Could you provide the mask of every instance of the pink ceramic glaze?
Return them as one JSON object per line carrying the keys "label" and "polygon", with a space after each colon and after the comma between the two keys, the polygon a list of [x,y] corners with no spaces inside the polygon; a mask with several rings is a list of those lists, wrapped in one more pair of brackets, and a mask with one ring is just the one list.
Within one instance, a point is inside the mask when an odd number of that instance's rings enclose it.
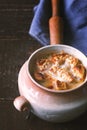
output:
{"label": "pink ceramic glaze", "polygon": [[[14,100],[14,105],[19,111],[27,109],[31,109],[32,112],[37,116],[45,120],[52,122],[62,122],[69,121],[79,116],[84,112],[87,110],[87,83],[86,85],[87,77],[83,84],[76,89],[67,91],[57,91],[59,92],[51,91],[46,89],[42,86],[41,86],[37,83],[34,80],[31,75],[30,72],[29,66],[30,62],[33,63],[32,57],[41,50],[38,50],[32,54],[30,58],[24,64],[21,68],[19,73],[18,80],[18,85],[20,94],[21,95]],[[78,57],[82,60],[85,60],[83,63],[87,69],[87,59],[83,54],[79,52],[75,49],[78,52],[74,52],[74,53],[78,53]],[[50,50],[49,46],[45,48],[48,48],[48,52]],[[58,46],[54,46],[57,48],[58,47],[59,49],[59,44]],[[69,50],[71,48],[68,48],[68,52]],[[52,51],[52,47],[51,45],[51,49]],[[72,51],[74,48],[70,50]],[[60,47],[62,46],[61,44]]]}

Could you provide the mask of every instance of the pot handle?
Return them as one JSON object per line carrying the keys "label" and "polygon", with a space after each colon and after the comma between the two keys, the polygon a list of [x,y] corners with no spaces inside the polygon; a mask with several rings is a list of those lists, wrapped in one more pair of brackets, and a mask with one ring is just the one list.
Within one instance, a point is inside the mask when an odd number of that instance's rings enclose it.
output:
{"label": "pot handle", "polygon": [[30,109],[31,109],[29,102],[24,96],[20,96],[16,97],[13,103],[15,107],[18,111],[26,111]]}
{"label": "pot handle", "polygon": [[49,25],[50,39],[50,43],[51,45],[55,44],[59,44],[63,42],[63,21],[61,16],[60,18],[60,0],[51,0],[52,4],[52,16],[49,20]]}

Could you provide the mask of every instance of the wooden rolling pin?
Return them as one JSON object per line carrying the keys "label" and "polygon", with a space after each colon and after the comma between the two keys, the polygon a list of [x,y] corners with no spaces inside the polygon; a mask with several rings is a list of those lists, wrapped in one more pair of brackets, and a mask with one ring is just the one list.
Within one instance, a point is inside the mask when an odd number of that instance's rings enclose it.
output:
{"label": "wooden rolling pin", "polygon": [[63,39],[63,22],[61,17],[60,16],[60,0],[51,0],[52,4],[52,16],[49,21],[49,25],[50,39],[50,43],[51,45],[58,44],[62,43]]}

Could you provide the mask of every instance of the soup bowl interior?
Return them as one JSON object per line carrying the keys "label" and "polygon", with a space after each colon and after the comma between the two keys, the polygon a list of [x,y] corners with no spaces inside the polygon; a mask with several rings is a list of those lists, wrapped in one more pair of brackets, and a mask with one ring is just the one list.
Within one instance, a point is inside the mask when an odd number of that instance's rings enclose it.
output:
{"label": "soup bowl interior", "polygon": [[[66,92],[71,91],[77,89],[82,86],[87,82],[87,57],[81,52],[77,49],[73,47],[65,45],[47,45],[49,46],[45,46],[38,49],[34,52],[32,53],[28,60],[28,64],[27,71],[28,75],[31,80],[36,86],[46,90],[48,91],[55,92]],[[43,86],[36,81],[33,74],[36,62],[36,60],[41,58],[42,57],[47,55],[51,53],[55,53],[53,52],[58,53],[60,52],[63,51],[71,55],[72,55],[80,60],[84,66],[86,70],[86,74],[85,79],[81,84],[76,87],[73,87],[72,89],[60,90],[56,90],[58,91],[50,89]]]}

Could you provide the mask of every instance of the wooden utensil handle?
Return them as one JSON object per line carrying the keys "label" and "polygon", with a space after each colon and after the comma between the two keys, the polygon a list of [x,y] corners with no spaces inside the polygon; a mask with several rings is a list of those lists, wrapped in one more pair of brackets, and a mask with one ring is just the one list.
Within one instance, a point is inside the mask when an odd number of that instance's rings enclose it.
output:
{"label": "wooden utensil handle", "polygon": [[50,37],[50,43],[51,45],[56,44],[62,43],[63,39],[63,23],[62,18],[58,15],[60,15],[60,8],[59,10],[60,6],[60,0],[52,0],[52,16],[49,21],[49,25]]}
{"label": "wooden utensil handle", "polygon": [[51,0],[52,6],[52,16],[59,16],[60,14],[60,0]]}

